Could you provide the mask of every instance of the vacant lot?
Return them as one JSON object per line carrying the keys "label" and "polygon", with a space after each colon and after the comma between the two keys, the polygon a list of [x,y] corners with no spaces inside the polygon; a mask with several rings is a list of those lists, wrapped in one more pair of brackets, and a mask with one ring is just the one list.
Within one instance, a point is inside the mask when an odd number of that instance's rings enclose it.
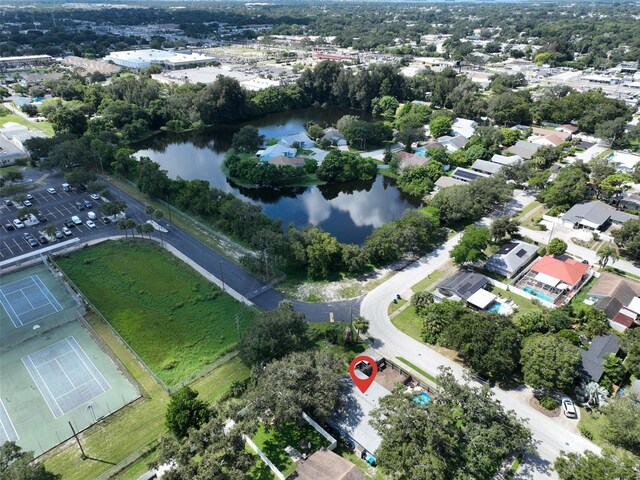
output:
{"label": "vacant lot", "polygon": [[114,242],[110,241],[84,250],[59,260],[59,265],[84,294],[100,311],[151,369],[168,385],[173,385],[189,377],[233,348],[239,340],[238,325],[241,332],[248,327],[255,313],[223,292],[181,261],[155,244],[123,241]]}

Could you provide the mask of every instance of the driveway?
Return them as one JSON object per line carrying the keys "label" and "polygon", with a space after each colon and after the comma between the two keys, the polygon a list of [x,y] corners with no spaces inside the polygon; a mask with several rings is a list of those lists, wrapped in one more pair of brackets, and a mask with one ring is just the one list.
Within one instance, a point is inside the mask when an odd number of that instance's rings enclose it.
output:
{"label": "driveway", "polygon": [[[369,334],[376,339],[374,346],[386,357],[392,358],[401,356],[431,374],[437,374],[440,366],[448,366],[459,380],[464,380],[465,371],[463,367],[400,331],[392,324],[387,313],[388,305],[397,293],[408,292],[412,286],[433,272],[443,267],[449,260],[449,252],[459,240],[461,234],[457,234],[437,249],[394,276],[370,292],[362,301],[361,314],[370,321]],[[529,405],[528,400],[530,393],[523,387],[519,390],[507,391],[496,388],[492,389],[496,397],[506,409],[515,411],[518,416],[526,421],[533,434],[534,443],[537,450],[536,454],[527,456],[515,478],[530,478],[535,479],[558,478],[550,468],[561,450],[580,452],[589,449],[599,452],[599,448],[575,432],[575,428],[565,426],[562,421],[545,416]],[[534,199],[520,192],[514,199],[505,206],[505,211],[521,209]],[[487,224],[491,223],[491,218],[486,218],[477,223]]]}

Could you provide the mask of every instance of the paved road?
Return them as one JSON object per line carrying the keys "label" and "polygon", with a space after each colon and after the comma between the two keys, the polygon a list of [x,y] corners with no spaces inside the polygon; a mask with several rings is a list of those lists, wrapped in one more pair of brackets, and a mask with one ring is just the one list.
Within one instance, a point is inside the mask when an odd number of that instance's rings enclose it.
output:
{"label": "paved road", "polygon": [[[275,309],[284,296],[207,246],[165,218],[160,222],[169,229],[169,233],[163,235],[163,240],[229,287],[261,308],[267,310]],[[43,186],[30,191],[36,200],[33,206],[42,211],[48,219],[48,223],[52,223],[61,228],[62,222],[74,215],[79,215],[84,222],[87,211],[78,211],[74,202],[89,199],[90,192],[82,194],[62,192],[61,185],[64,181],[61,173],[51,174],[42,180]],[[309,303],[296,300],[292,302],[297,310],[305,314],[307,320],[313,322],[329,321],[331,312],[336,321],[349,321],[351,314],[357,315],[360,308],[360,298],[326,303]],[[23,237],[25,230],[35,234],[46,224],[40,224],[34,227],[6,232],[2,230],[2,242],[0,242],[0,261],[8,259],[43,247],[31,248]],[[72,229],[74,236],[85,242],[119,234],[114,223],[106,225],[98,220],[96,229],[89,229],[85,224]],[[127,216],[140,223],[146,221],[145,206],[140,202],[115,186],[110,185],[113,196],[127,203]],[[19,210],[14,207],[7,207],[2,204],[0,208],[0,217],[2,224],[14,218]],[[57,194],[51,195],[46,192],[46,187],[56,187]],[[34,170],[27,175],[41,177],[42,173]]]}
{"label": "paved road", "polygon": [[[398,330],[391,322],[387,313],[388,305],[398,292],[406,295],[412,286],[433,272],[443,267],[449,260],[449,252],[462,236],[458,234],[430,254],[424,257],[373,290],[362,301],[361,314],[370,321],[369,334],[376,339],[374,347],[386,357],[394,357],[401,356],[430,373],[437,374],[439,366],[446,366],[452,369],[457,378],[463,379],[464,370],[461,366]],[[548,479],[558,477],[549,469],[561,450],[569,451],[600,450],[596,446],[575,432],[575,427],[566,427],[564,418],[548,418],[533,408],[528,404],[529,393],[526,389],[506,391],[494,387],[496,398],[508,409],[514,410],[519,417],[526,420],[533,433],[537,454],[528,456],[516,478]],[[519,210],[534,199],[530,197],[520,194],[506,208],[510,210]],[[485,219],[480,223],[490,223],[491,219]]]}

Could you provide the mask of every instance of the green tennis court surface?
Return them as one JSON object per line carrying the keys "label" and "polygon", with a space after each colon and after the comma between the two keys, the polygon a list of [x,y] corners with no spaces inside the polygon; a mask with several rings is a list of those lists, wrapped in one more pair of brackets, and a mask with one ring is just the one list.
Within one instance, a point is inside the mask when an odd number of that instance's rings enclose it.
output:
{"label": "green tennis court surface", "polygon": [[39,455],[71,437],[70,421],[78,433],[139,397],[139,392],[122,373],[107,353],[100,348],[78,318],[82,309],[49,270],[43,264],[0,277],[0,385],[0,443],[14,439],[24,450],[31,450]]}

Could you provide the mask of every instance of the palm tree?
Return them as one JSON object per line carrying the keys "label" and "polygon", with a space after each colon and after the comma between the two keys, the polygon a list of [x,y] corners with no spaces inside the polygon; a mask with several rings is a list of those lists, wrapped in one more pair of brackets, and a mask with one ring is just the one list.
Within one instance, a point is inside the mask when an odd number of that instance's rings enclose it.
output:
{"label": "palm tree", "polygon": [[151,239],[151,235],[155,230],[155,229],[151,224],[145,223],[143,224],[142,225],[142,233],[144,233],[148,234],[149,239]]}
{"label": "palm tree", "polygon": [[139,224],[135,226],[135,230],[143,237],[144,231],[143,226],[148,224],[144,223],[146,224]]}
{"label": "palm tree", "polygon": [[126,220],[120,220],[117,222],[117,226],[118,230],[124,230],[125,232],[125,238],[128,238],[128,221]]}
{"label": "palm tree", "polygon": [[[158,221],[163,218],[164,215],[162,211],[158,209],[154,211],[153,214],[156,220]],[[164,245],[162,232],[163,231],[159,230],[160,232],[161,240],[161,244]]]}
{"label": "palm tree", "polygon": [[145,208],[145,213],[151,217],[154,213],[155,210],[153,206],[149,205],[146,205]]}
{"label": "palm tree", "polygon": [[43,232],[49,237],[53,239],[55,239],[55,233],[57,232],[57,228],[55,225],[49,224],[51,225],[48,225],[43,228]]}
{"label": "palm tree", "polygon": [[133,238],[135,238],[135,234],[134,232],[136,228],[137,224],[134,220],[130,219],[125,220],[128,229],[131,229]]}
{"label": "palm tree", "polygon": [[619,260],[620,256],[618,251],[613,245],[609,244],[604,244],[598,251],[597,253],[599,260],[598,262],[603,269],[607,265],[611,259],[615,260]]}
{"label": "palm tree", "polygon": [[354,319],[353,323],[355,327],[357,332],[357,336],[361,335],[360,334],[360,333],[365,334],[368,332],[369,326],[369,321],[363,317],[359,316]]}

